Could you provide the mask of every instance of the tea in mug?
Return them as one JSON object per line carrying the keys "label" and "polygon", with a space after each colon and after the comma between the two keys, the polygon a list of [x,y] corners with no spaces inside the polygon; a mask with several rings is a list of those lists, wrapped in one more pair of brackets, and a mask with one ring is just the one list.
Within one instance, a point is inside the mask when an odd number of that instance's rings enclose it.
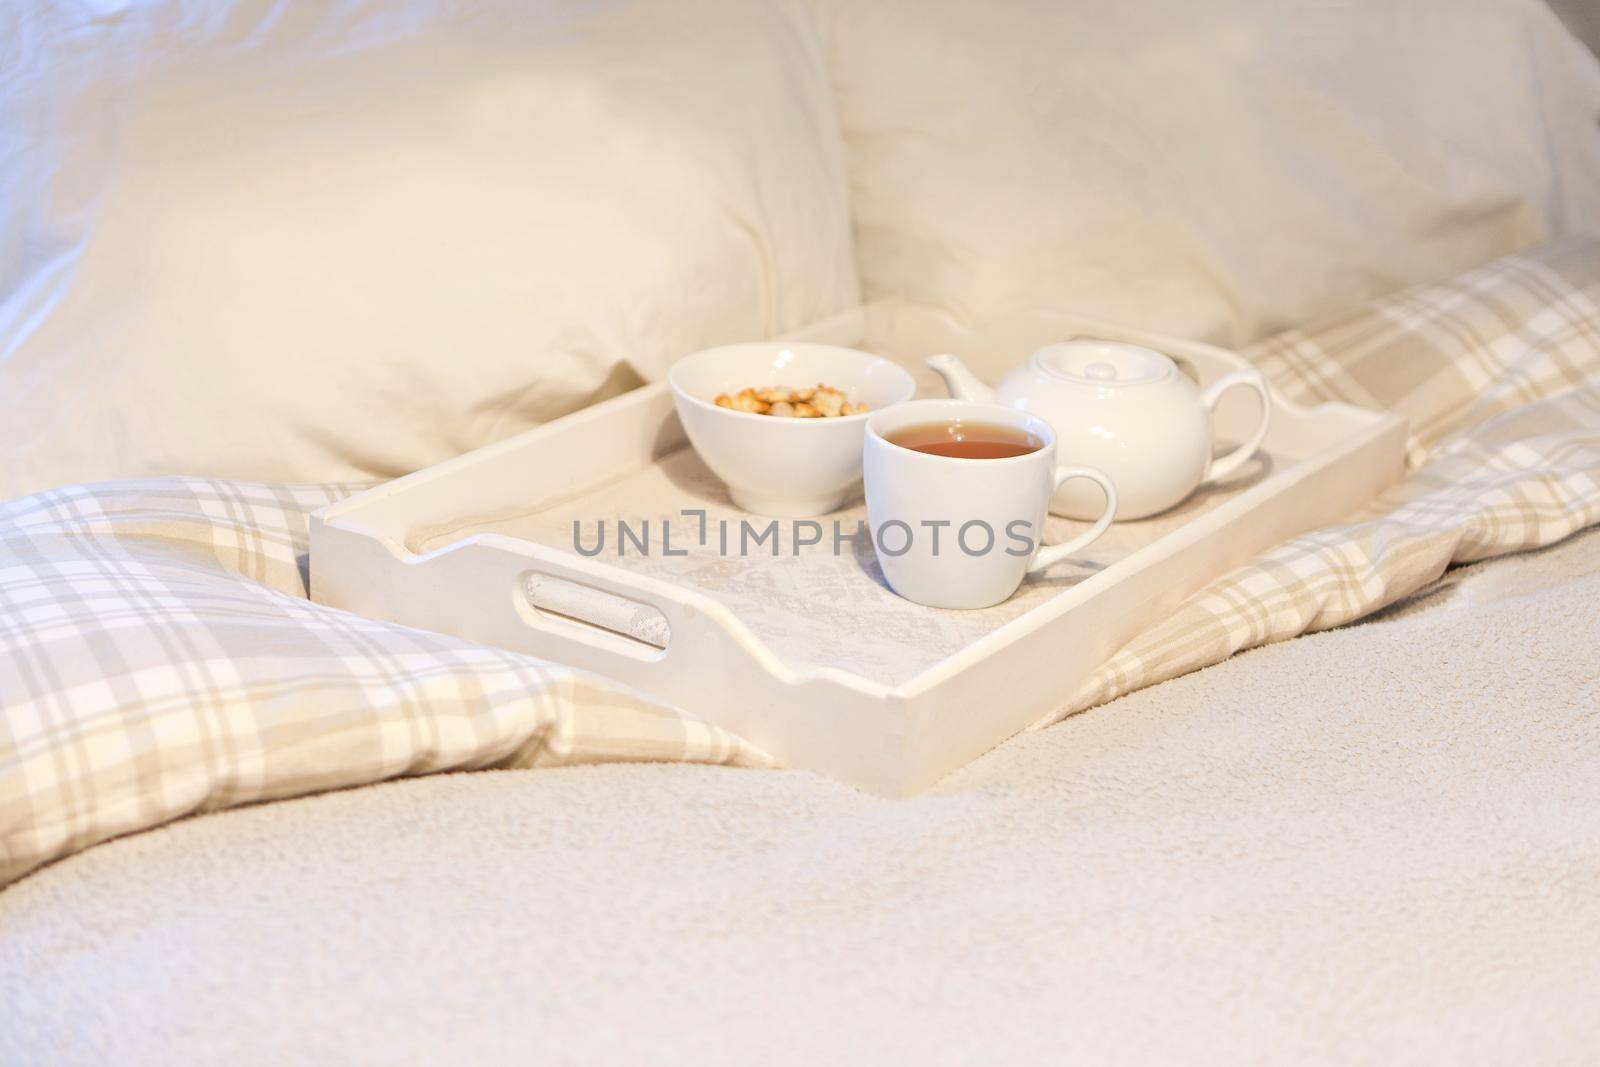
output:
{"label": "tea in mug", "polygon": [[941,457],[967,459],[1005,459],[1029,454],[1039,450],[1045,442],[1031,434],[1011,426],[950,420],[902,428],[884,436],[887,441],[900,447]]}

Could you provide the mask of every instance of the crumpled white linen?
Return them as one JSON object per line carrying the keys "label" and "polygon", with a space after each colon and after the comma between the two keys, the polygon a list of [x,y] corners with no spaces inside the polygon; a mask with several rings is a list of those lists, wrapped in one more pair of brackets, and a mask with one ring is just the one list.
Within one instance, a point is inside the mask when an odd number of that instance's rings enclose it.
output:
{"label": "crumpled white linen", "polygon": [[[937,313],[976,332],[1040,312],[1076,313],[1236,346],[1413,284],[1437,280],[1557,235],[1600,232],[1600,65],[1539,0],[1360,0],[1330,5],[1237,0],[1192,5],[1158,0],[964,3],[959,0],[882,0],[829,4],[834,73],[850,173],[861,272],[867,299]],[[996,377],[1005,367],[974,366]]]}
{"label": "crumpled white linen", "polygon": [[858,302],[840,147],[821,39],[798,0],[636,0],[511,2],[182,0],[94,5],[23,0],[0,7],[0,500],[65,483],[172,473],[277,481],[339,481],[396,475],[436,463],[664,373],[668,360],[700,347],[791,330]]}

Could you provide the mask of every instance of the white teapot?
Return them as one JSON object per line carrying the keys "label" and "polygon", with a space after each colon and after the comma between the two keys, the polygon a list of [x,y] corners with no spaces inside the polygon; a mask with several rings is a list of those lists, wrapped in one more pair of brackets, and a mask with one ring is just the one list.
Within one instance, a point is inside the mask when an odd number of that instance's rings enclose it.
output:
{"label": "white teapot", "polygon": [[[1168,356],[1136,345],[1098,340],[1075,340],[1042,347],[992,391],[976,378],[956,356],[938,355],[926,360],[956,399],[1001,403],[1041,416],[1055,428],[1061,461],[1098,468],[1109,476],[1118,491],[1118,521],[1148,517],[1178,504],[1204,483],[1222,479],[1241,468],[1255,454],[1267,432],[1271,408],[1270,392],[1258,371],[1240,370],[1216,381],[1202,393]],[[1263,417],[1249,440],[1224,457],[1212,458],[1212,414],[1222,394],[1235,386],[1253,389],[1260,397]],[[1098,490],[1079,481],[1066,483],[1051,500],[1050,511],[1070,518],[1093,519],[1105,509]]]}

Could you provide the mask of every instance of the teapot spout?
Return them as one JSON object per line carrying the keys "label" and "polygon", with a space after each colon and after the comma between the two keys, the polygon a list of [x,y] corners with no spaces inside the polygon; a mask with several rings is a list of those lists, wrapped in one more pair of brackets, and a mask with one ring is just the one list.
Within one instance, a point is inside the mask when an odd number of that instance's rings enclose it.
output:
{"label": "teapot spout", "polygon": [[993,396],[993,390],[976,377],[957,356],[942,354],[929,357],[926,361],[927,366],[940,376],[952,398],[967,401],[989,402]]}

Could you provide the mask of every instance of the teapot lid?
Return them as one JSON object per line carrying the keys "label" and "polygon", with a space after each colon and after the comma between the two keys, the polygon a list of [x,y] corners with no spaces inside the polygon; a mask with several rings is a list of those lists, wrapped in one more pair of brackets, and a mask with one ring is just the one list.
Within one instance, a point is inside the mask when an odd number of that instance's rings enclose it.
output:
{"label": "teapot lid", "polygon": [[1095,340],[1075,340],[1047,346],[1036,351],[1030,358],[1029,363],[1042,374],[1078,383],[1104,387],[1142,384],[1161,380],[1173,374],[1176,366],[1169,358],[1151,349],[1125,343]]}

